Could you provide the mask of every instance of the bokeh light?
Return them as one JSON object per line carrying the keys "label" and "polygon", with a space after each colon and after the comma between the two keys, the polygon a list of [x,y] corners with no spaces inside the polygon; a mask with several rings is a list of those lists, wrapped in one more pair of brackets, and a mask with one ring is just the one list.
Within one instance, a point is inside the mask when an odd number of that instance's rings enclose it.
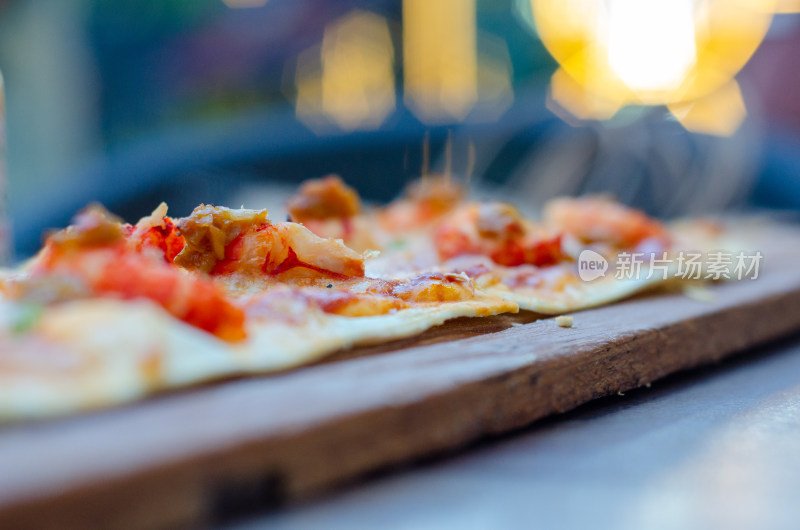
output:
{"label": "bokeh light", "polygon": [[404,55],[405,103],[421,121],[431,124],[463,120],[478,101],[478,65],[475,8],[475,0],[403,0],[403,51]]}
{"label": "bokeh light", "polygon": [[560,65],[552,78],[548,104],[557,114],[585,120],[610,118],[625,105],[665,105],[688,130],[725,136],[734,132],[747,114],[735,77],[761,43],[770,25],[774,13],[796,10],[799,2],[775,0],[613,0],[602,2],[592,0],[530,0],[537,30],[543,43]]}
{"label": "bokeh light", "polygon": [[388,24],[384,18],[373,13],[356,10],[330,23],[325,30],[322,44],[305,51],[298,58],[295,75],[295,84],[297,92],[296,107],[297,117],[313,129],[319,131],[332,123],[346,131],[378,128],[396,107],[394,65],[394,50]]}
{"label": "bokeh light", "polygon": [[513,103],[513,69],[507,44],[503,38],[476,29],[476,6],[474,0],[438,0],[434,2],[422,0],[403,0],[404,103],[423,122],[431,125],[464,121],[496,121]]}

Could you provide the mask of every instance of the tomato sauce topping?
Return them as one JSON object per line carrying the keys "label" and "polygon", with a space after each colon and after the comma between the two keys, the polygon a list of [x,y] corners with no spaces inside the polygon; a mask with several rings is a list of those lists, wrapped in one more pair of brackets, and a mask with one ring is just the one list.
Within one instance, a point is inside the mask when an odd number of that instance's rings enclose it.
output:
{"label": "tomato sauce topping", "polygon": [[545,266],[555,264],[565,259],[561,244],[561,233],[550,233],[525,221],[519,213],[510,205],[502,203],[471,204],[457,211],[440,224],[434,235],[434,242],[441,259],[445,260],[464,255],[482,255],[488,257],[497,264],[510,267],[526,264],[537,266]]}
{"label": "tomato sauce topping", "polygon": [[161,225],[152,226],[141,233],[136,232],[131,226],[131,232],[127,237],[132,244],[134,249],[140,252],[145,249],[157,249],[163,253],[166,262],[172,263],[177,255],[183,250],[185,243],[183,236],[179,232],[177,226],[171,218],[164,217]]}
{"label": "tomato sauce topping", "polygon": [[[177,318],[226,340],[239,340],[245,336],[243,311],[230,302],[222,288],[209,279],[189,274],[161,260],[137,250],[138,244],[131,246],[125,238],[134,232],[100,207],[91,207],[78,214],[73,225],[49,237],[43,250],[32,265],[30,281],[36,283],[48,278],[70,277],[78,279],[89,291],[88,295],[111,295],[126,299],[144,298],[154,301]],[[148,246],[155,237],[156,247],[174,250],[177,246],[175,230],[167,224],[164,232],[156,231],[140,241],[142,246]],[[22,287],[21,297],[26,293]]]}

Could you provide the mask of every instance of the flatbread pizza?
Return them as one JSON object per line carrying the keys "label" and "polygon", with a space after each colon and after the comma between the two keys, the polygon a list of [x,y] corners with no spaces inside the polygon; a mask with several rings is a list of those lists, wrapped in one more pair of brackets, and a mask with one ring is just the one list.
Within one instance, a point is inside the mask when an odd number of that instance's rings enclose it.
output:
{"label": "flatbread pizza", "polygon": [[176,220],[167,217],[164,205],[135,225],[126,225],[95,205],[80,213],[71,226],[49,237],[40,253],[20,269],[6,273],[0,285],[0,420],[31,418],[100,407],[127,401],[155,392],[237,375],[283,370],[316,360],[328,353],[358,345],[389,341],[417,334],[452,318],[484,316],[518,311],[515,303],[485,295],[465,275],[431,272],[396,280],[365,277],[364,262],[372,253],[359,253],[345,246],[340,240],[321,238],[297,223],[270,223],[265,211],[237,210],[201,205],[187,218]]}
{"label": "flatbread pizza", "polygon": [[[267,211],[200,205],[186,218],[170,218],[165,203],[134,225],[125,223],[95,204],[80,212],[69,227],[48,236],[41,251],[31,260],[0,275],[0,421],[24,420],[94,409],[129,402],[159,392],[236,376],[276,372],[307,364],[339,350],[412,336],[457,317],[483,317],[526,310],[544,314],[561,314],[616,301],[642,291],[683,282],[672,263],[656,273],[654,257],[670,263],[681,249],[733,248],[725,230],[713,224],[695,222],[671,227],[607,198],[560,199],[549,204],[540,220],[527,219],[509,204],[470,200],[464,188],[449,178],[426,178],[412,185],[404,196],[384,207],[369,207],[337,176],[304,183],[288,205],[290,221],[272,222]],[[635,277],[623,278],[614,272],[626,257],[636,254],[652,258]],[[587,253],[602,268],[586,278],[582,269]]]}
{"label": "flatbread pizza", "polygon": [[[522,309],[544,314],[559,314],[614,302],[644,291],[685,283],[680,266],[680,253],[688,250],[699,252],[704,259],[715,249],[739,250],[747,245],[735,238],[718,222],[693,220],[669,226],[638,211],[624,206],[608,196],[554,199],[548,203],[538,221],[526,218],[509,203],[470,200],[465,190],[453,179],[439,176],[412,183],[405,195],[382,209],[350,209],[348,218],[335,218],[337,210],[316,207],[316,212],[326,212],[325,225],[328,233],[342,238],[346,242],[352,239],[379,242],[380,255],[367,262],[367,274],[376,277],[406,277],[422,269],[463,274],[475,281],[476,286],[488,295],[515,302]],[[605,268],[602,274],[589,278],[581,276],[582,256],[592,258]],[[337,178],[323,178],[330,197],[337,188],[351,196],[356,193]],[[307,183],[289,203],[298,203],[312,185]],[[318,226],[315,219],[306,219],[313,231]],[[623,272],[627,258],[629,275]]]}

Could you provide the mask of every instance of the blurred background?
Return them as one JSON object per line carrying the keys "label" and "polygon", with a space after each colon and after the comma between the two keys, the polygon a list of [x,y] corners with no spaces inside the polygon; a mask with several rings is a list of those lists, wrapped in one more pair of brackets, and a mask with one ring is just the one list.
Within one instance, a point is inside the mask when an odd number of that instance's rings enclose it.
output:
{"label": "blurred background", "polygon": [[369,201],[388,201],[424,171],[449,172],[490,195],[505,198],[531,212],[553,195],[611,191],[624,201],[665,217],[747,208],[799,209],[800,199],[800,4],[789,0],[159,0],[0,0],[0,67],[5,83],[6,199],[14,255],[20,259],[35,253],[45,229],[62,226],[87,202],[98,201],[132,222],[166,200],[173,216],[187,215],[200,202],[273,209],[279,219],[282,201],[300,180],[337,172]]}

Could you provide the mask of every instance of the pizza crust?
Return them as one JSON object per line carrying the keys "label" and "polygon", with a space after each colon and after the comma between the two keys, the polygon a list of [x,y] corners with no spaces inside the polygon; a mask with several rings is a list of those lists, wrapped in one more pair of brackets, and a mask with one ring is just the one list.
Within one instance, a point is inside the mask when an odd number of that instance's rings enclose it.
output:
{"label": "pizza crust", "polygon": [[0,302],[0,319],[4,319],[0,365],[0,421],[35,419],[97,409],[133,401],[154,393],[234,376],[281,371],[312,362],[336,351],[359,345],[390,341],[418,334],[451,318],[481,316],[516,310],[514,303],[485,298],[404,309],[384,315],[361,317],[345,317],[307,309],[299,320],[251,319],[247,324],[248,339],[235,343],[226,342],[176,319],[157,305],[145,300],[128,301],[96,298],[67,302],[48,308],[30,330],[18,335],[11,333],[15,304]]}

